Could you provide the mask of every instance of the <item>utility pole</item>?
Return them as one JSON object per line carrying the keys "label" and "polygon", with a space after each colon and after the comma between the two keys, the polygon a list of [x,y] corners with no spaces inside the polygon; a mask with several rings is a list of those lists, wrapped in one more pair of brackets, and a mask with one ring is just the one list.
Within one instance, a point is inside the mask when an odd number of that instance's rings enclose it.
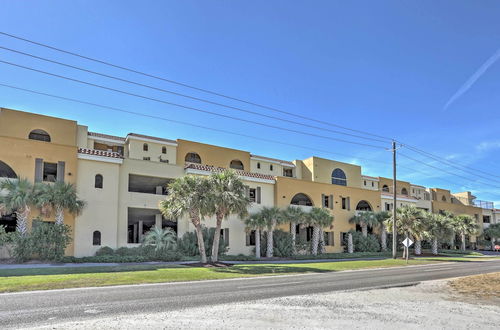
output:
{"label": "utility pole", "polygon": [[396,142],[394,141],[392,142],[393,162],[393,216],[393,221],[392,232],[393,236],[392,245],[392,253],[393,259],[396,259],[397,255],[397,237],[396,218],[397,214],[396,210],[397,196],[396,171]]}

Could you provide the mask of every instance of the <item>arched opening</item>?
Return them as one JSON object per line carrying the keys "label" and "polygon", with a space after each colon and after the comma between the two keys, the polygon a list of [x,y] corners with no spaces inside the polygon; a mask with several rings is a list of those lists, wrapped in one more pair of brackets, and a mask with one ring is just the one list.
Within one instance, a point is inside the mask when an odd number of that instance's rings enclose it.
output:
{"label": "arched opening", "polygon": [[164,145],[162,148],[162,154],[166,154],[167,153],[167,149]]}
{"label": "arched opening", "polygon": [[95,177],[95,188],[99,188],[102,189],[103,187],[103,176],[101,174],[97,174]]}
{"label": "arched opening", "polygon": [[345,186],[347,185],[347,181],[346,176],[343,170],[339,168],[337,168],[332,171],[332,184],[340,185]]}
{"label": "arched opening", "polygon": [[366,200],[362,200],[360,201],[359,201],[356,207],[356,210],[359,211],[372,211],[372,208],[370,204]]}
{"label": "arched opening", "polygon": [[149,148],[147,143],[144,143],[143,146],[143,151],[148,151]]}
{"label": "arched opening", "polygon": [[290,203],[292,205],[311,206],[313,206],[313,204],[310,198],[306,195],[302,193],[297,193],[292,199]]}
{"label": "arched opening", "polygon": [[244,166],[242,162],[239,160],[232,160],[230,163],[229,167],[233,169],[242,170],[244,170]]}
{"label": "arched opening", "polygon": [[442,196],[442,200],[443,202],[447,202],[447,200],[445,196]]}
{"label": "arched opening", "polygon": [[0,162],[0,177],[3,178],[9,178],[13,179],[17,178],[17,176],[16,174],[10,166],[5,163],[1,161]]}
{"label": "arched opening", "polygon": [[408,195],[408,192],[406,188],[402,188],[401,193],[403,195]]}
{"label": "arched opening", "polygon": [[42,141],[47,142],[51,142],[51,140],[50,136],[46,131],[39,129],[35,129],[30,132],[28,138],[34,140]]}
{"label": "arched opening", "polygon": [[96,246],[100,246],[101,244],[101,232],[99,231],[94,231],[93,234],[93,245]]}
{"label": "arched opening", "polygon": [[382,190],[384,192],[389,192],[389,187],[387,185],[383,185]]}
{"label": "arched opening", "polygon": [[185,157],[185,162],[187,162],[201,164],[201,158],[197,153],[191,152],[189,153],[187,153]]}

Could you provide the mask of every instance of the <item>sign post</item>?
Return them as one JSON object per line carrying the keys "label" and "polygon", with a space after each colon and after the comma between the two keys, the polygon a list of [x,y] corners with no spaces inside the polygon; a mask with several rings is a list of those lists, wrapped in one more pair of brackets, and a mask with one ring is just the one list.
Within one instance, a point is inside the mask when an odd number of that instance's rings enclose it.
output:
{"label": "sign post", "polygon": [[406,256],[406,264],[408,264],[409,252],[409,248],[413,243],[413,241],[407,237],[406,237],[404,241],[401,243],[405,246]]}

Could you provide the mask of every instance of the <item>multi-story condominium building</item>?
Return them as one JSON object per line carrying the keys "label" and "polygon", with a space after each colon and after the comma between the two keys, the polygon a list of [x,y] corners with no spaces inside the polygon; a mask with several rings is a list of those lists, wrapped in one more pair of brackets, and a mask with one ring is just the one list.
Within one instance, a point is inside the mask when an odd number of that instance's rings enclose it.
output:
{"label": "multi-story condominium building", "polygon": [[[154,226],[173,228],[179,236],[194,229],[189,219],[166,219],[159,213],[158,204],[167,194],[166,184],[187,174],[204,175],[227,168],[233,168],[249,188],[249,196],[252,202],[249,212],[254,212],[263,207],[297,205],[306,209],[315,206],[329,209],[334,217],[333,223],[326,229],[326,252],[340,252],[344,250],[343,235],[356,226],[347,221],[358,211],[369,210],[374,211],[393,210],[392,179],[363,175],[360,166],[317,157],[291,161],[275,159],[244,151],[179,139],[174,140],[131,133],[123,137],[90,132],[87,127],[68,120],[0,108],[0,179],[24,177],[34,182],[66,181],[75,184],[80,198],[88,204],[80,216],[65,215],[65,222],[72,228],[73,242],[66,252],[70,255],[81,256],[93,255],[102,245],[114,248],[139,245],[146,232]],[[448,190],[425,187],[403,181],[397,181],[397,207],[409,205],[436,212],[447,210],[457,214],[471,214],[481,225],[499,218],[500,211],[475,205],[473,196],[468,192],[453,194]],[[223,225],[222,238],[229,244],[229,254],[251,254],[254,247],[253,236],[246,231],[242,219],[232,215]],[[283,231],[295,230],[302,239],[309,240],[311,235],[311,229],[282,225]],[[6,225],[8,230],[15,230],[15,214],[0,217],[0,224]],[[205,226],[215,227],[215,219],[206,219]],[[38,210],[32,209],[31,218],[39,216]]]}

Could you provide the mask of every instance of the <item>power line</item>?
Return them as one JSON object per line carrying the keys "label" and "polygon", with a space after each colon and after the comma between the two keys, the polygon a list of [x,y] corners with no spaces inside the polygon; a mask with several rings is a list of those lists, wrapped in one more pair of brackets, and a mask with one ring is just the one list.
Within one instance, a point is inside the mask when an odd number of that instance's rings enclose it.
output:
{"label": "power line", "polygon": [[187,88],[199,91],[221,97],[254,106],[280,113],[289,115],[297,118],[330,126],[379,138],[392,141],[393,139],[364,131],[350,128],[329,122],[316,119],[286,111],[277,108],[264,105],[254,102],[212,91],[176,81],[122,66],[105,61],[83,55],[52,46],[0,31],[0,34],[12,38],[50,49],[56,51],[108,66],[133,73],[173,84]]}
{"label": "power line", "polygon": [[322,149],[308,147],[300,145],[288,143],[270,139],[262,138],[226,130],[209,127],[163,117],[154,115],[150,115],[121,108],[99,104],[78,99],[71,98],[33,90],[7,84],[0,83],[0,86],[31,93],[72,102],[109,110],[143,117],[158,120],[189,126],[222,133],[234,135],[261,141],[284,145],[311,151],[311,150],[333,155],[338,155],[353,158],[370,162],[377,162],[388,166],[388,163],[379,160],[362,158],[356,156],[339,153],[337,153]]}
{"label": "power line", "polygon": [[201,98],[196,97],[153,86],[126,79],[87,69],[61,62],[16,50],[2,46],[0,46],[0,49],[19,54],[40,60],[66,67],[96,75],[119,81],[138,86],[147,88],[165,93],[190,99],[238,111],[276,120],[302,126],[334,133],[378,142],[387,143],[387,141],[383,140],[334,130],[287,119],[280,117],[264,114],[254,111],[220,103]]}
{"label": "power line", "polygon": [[179,104],[155,98],[129,92],[117,89],[80,80],[64,76],[25,66],[2,60],[0,60],[0,63],[2,63],[13,66],[55,77],[82,84],[107,90],[119,93],[126,95],[140,98],[156,102],[174,106],[194,111],[213,115],[238,121],[257,125],[261,126],[290,132],[305,135],[316,137],[339,142],[352,144],[381,149],[386,149],[381,146],[357,142],[341,139],[316,134],[282,127],[263,123],[231,116],[197,108]]}

